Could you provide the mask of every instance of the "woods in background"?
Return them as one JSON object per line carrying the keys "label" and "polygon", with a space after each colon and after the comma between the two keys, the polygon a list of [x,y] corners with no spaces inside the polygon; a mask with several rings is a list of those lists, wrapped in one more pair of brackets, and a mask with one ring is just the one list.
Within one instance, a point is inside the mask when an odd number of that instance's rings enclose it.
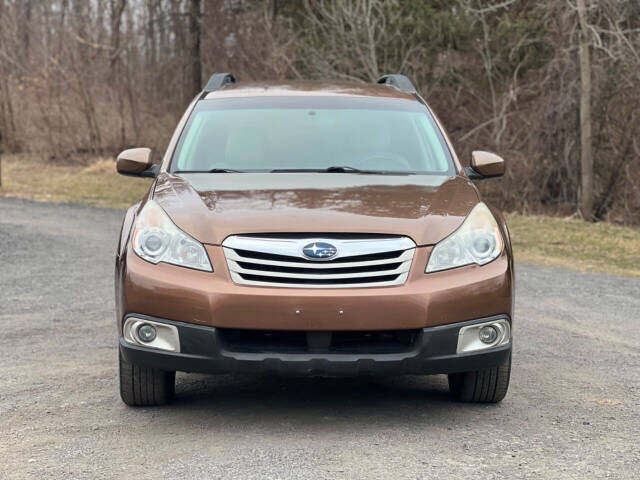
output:
{"label": "woods in background", "polygon": [[640,2],[632,0],[263,0],[0,0],[0,124],[5,150],[31,152],[54,162],[69,162],[79,157],[110,156],[128,146],[149,146],[163,151],[180,114],[212,72],[230,71],[240,80],[343,79],[370,83],[386,72],[408,74],[445,123],[464,164],[474,149],[492,150],[508,159],[508,173],[503,181],[482,184],[494,202],[508,210],[567,214],[578,213],[585,217],[640,225]]}

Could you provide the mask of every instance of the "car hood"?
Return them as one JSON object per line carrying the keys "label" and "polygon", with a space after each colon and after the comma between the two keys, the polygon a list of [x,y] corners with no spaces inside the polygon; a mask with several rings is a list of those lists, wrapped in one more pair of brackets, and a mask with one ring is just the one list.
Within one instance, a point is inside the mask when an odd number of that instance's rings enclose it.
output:
{"label": "car hood", "polygon": [[374,175],[339,173],[255,173],[179,174],[160,173],[152,196],[169,215],[178,227],[204,243],[218,245],[229,235],[237,234],[297,232],[318,234],[327,233],[367,233],[407,235],[419,245],[435,244],[459,227],[470,210],[479,200],[478,192],[467,178],[426,175]]}

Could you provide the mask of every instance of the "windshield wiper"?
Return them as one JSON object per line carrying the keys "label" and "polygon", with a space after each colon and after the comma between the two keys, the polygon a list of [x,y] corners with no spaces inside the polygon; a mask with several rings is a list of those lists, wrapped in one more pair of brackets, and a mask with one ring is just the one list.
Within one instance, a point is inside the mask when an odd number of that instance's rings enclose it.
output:
{"label": "windshield wiper", "polygon": [[270,170],[270,173],[303,173],[307,172],[318,173],[345,173],[343,172],[352,173],[375,173],[372,171],[366,171],[358,169],[354,167],[346,166],[333,166],[326,168],[320,168],[316,169],[312,168],[304,169],[306,168],[279,169]]}
{"label": "windshield wiper", "polygon": [[412,172],[393,171],[377,170],[363,170],[349,166],[331,166],[324,169],[275,169],[270,171],[270,173],[303,173],[307,172],[318,173],[345,173],[368,174],[398,174],[402,175],[411,174]]}
{"label": "windshield wiper", "polygon": [[181,174],[182,173],[245,173],[245,171],[237,170],[222,168],[211,168],[213,169],[205,170],[184,170],[174,171],[173,173]]}
{"label": "windshield wiper", "polygon": [[325,169],[325,171],[329,173],[350,173],[348,172],[355,173],[371,173],[374,171],[362,170],[354,167],[348,166],[331,166]]}

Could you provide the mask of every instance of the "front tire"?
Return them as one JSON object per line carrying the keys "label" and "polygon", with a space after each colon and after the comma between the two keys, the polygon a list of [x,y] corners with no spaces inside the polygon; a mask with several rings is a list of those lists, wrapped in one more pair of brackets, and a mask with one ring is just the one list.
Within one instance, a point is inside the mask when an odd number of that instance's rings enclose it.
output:
{"label": "front tire", "polygon": [[511,353],[508,358],[500,365],[488,369],[458,373],[448,375],[449,386],[452,394],[457,400],[467,402],[490,403],[497,403],[503,400],[506,395],[509,385],[511,366]]}
{"label": "front tire", "polygon": [[123,402],[130,406],[151,406],[162,405],[170,403],[173,398],[175,390],[175,372],[169,372],[157,369],[136,365],[129,362],[123,358],[122,354],[119,354],[119,367],[120,395]]}

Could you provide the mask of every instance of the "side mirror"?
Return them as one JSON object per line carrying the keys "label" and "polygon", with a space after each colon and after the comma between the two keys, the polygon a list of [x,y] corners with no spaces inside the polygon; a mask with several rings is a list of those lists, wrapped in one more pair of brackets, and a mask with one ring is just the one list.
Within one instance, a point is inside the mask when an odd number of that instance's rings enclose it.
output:
{"label": "side mirror", "polygon": [[151,163],[151,149],[147,148],[134,148],[132,149],[125,150],[118,155],[116,163],[117,172],[123,175],[130,176],[153,178],[157,176],[160,167]]}
{"label": "side mirror", "polygon": [[505,172],[505,168],[504,159],[495,154],[483,151],[473,151],[472,154],[471,166],[465,168],[465,172],[471,180],[497,177],[502,176]]}

